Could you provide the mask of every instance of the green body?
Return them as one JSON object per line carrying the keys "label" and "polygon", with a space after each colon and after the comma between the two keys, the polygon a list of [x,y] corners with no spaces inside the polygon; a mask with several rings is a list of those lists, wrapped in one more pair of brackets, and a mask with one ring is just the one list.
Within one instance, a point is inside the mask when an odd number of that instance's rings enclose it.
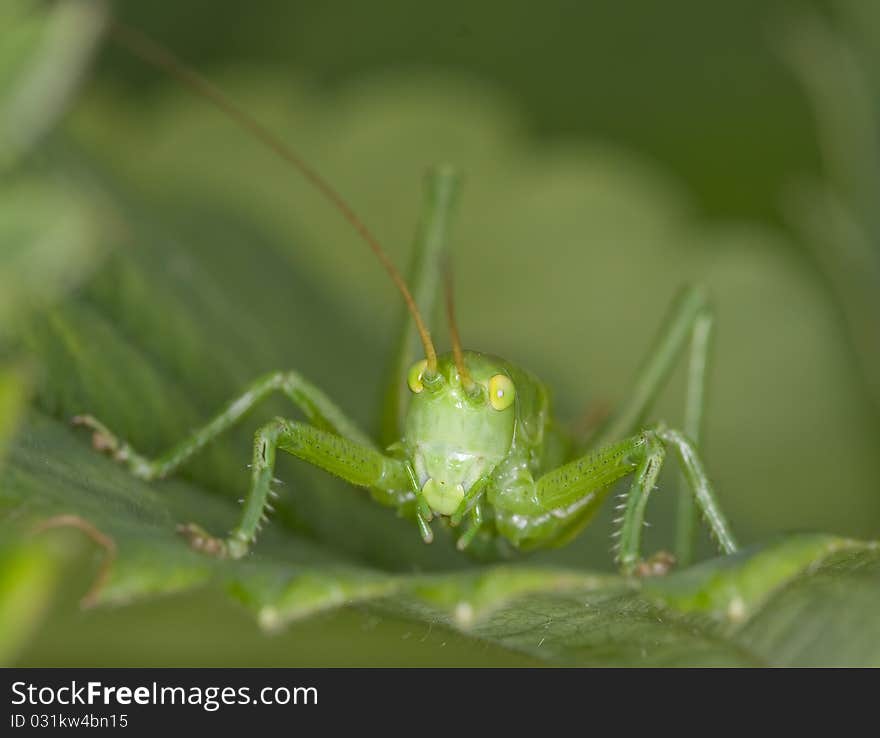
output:
{"label": "green body", "polygon": [[[380,419],[380,442],[375,442],[354,424],[319,388],[294,371],[272,373],[256,381],[199,430],[158,459],[145,459],[89,415],[74,419],[94,431],[94,443],[145,480],[166,477],[225,430],[241,420],[254,405],[272,393],[281,392],[303,413],[304,421],[278,419],[256,431],[251,484],[239,522],[227,537],[215,537],[192,522],[179,529],[195,549],[219,556],[241,557],[248,551],[270,511],[276,451],[282,450],[369,491],[375,500],[416,521],[423,540],[432,542],[436,522],[453,530],[458,547],[482,555],[562,545],[586,527],[618,479],[632,477],[615,530],[617,558],[624,572],[640,570],[640,542],[647,500],[655,485],[668,448],[676,452],[683,471],[676,553],[681,561],[689,560],[697,508],[723,551],[734,552],[736,546],[697,451],[702,421],[707,360],[713,317],[700,289],[683,291],[623,404],[587,442],[557,425],[551,410],[549,390],[535,377],[504,359],[476,352],[464,352],[462,360],[472,382],[463,383],[452,354],[439,356],[436,374],[412,374],[421,365],[411,312],[404,314],[397,349],[391,359]],[[427,203],[416,240],[409,284],[420,314],[433,315],[457,184],[455,173],[442,167],[428,178]],[[690,344],[684,433],[662,424],[645,425],[645,417],[673,367]]]}

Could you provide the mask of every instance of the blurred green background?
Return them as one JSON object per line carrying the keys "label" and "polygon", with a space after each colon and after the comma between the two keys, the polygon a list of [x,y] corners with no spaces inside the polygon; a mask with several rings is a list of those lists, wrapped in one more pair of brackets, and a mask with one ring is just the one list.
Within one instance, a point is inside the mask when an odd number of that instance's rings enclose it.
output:
{"label": "blurred green background", "polygon": [[[794,15],[817,4],[747,0],[710,4],[692,0],[620,3],[607,0],[584,2],[551,1],[537,9],[531,2],[468,2],[457,0],[429,6],[389,0],[372,3],[266,0],[244,13],[236,2],[192,0],[183,16],[163,3],[127,4],[118,11],[128,22],[155,35],[206,71],[239,64],[268,64],[308,82],[322,92],[333,92],[370,75],[386,73],[445,73],[486,84],[511,100],[530,136],[541,142],[573,137],[608,140],[634,149],[684,181],[700,210],[708,215],[777,218],[779,188],[795,173],[816,171],[817,158],[808,105],[774,47]],[[98,71],[134,91],[169,84],[123,51],[114,51]]]}
{"label": "blurred green background", "polygon": [[[853,203],[872,188],[877,161],[866,155],[866,177],[848,180],[816,96],[793,57],[834,74],[810,28],[865,29],[852,48],[871,51],[869,0],[862,3],[674,2],[452,2],[424,5],[396,1],[192,2],[116,3],[116,15],[173,49],[279,131],[340,189],[404,266],[419,212],[421,176],[434,161],[453,161],[467,176],[455,238],[459,319],[467,346],[503,355],[535,371],[553,387],[560,416],[574,420],[592,403],[620,400],[678,288],[688,280],[708,283],[719,311],[707,432],[707,462],[734,528],[746,543],[800,529],[876,539],[880,530],[880,496],[873,469],[880,429],[871,393],[876,281],[851,281],[853,259],[836,259],[809,221],[818,211],[809,183],[824,182],[870,246],[859,255],[877,267],[871,219]],[[92,408],[146,449],[159,450],[259,371],[291,365],[319,383],[366,427],[372,428],[385,353],[391,346],[399,299],[370,255],[318,196],[215,111],[119,47],[103,47],[61,125],[26,165],[71,171],[76,186],[102,194],[114,254],[84,288],[85,304],[111,314],[167,362],[154,388],[129,380],[112,391],[131,396],[129,411],[114,410],[106,375],[55,360],[52,337],[26,340],[31,359],[38,407],[57,417]],[[451,634],[413,634],[413,625],[351,612],[317,617],[269,641],[232,605],[190,594],[106,612],[79,613],[70,583],[17,658],[20,664],[302,664],[506,663],[507,653],[475,653]],[[350,533],[350,527],[379,520],[352,492],[332,486],[331,495],[309,494],[285,516],[290,527],[375,565],[400,571],[461,565],[443,552],[401,560],[382,548],[381,533]],[[234,500],[247,454],[246,431],[188,477]],[[607,514],[570,547],[534,560],[609,569]],[[675,475],[670,473],[651,505],[650,546],[669,545]],[[174,416],[150,396],[167,376],[192,406]],[[290,463],[283,467],[289,486],[328,488],[315,473]],[[680,421],[680,372],[654,414]],[[156,413],[152,428],[138,422]]]}

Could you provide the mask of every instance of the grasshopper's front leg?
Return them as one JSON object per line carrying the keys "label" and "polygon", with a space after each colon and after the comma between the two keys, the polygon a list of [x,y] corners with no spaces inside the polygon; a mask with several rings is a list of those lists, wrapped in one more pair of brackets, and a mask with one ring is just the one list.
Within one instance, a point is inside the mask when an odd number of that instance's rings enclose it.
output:
{"label": "grasshopper's front leg", "polygon": [[203,427],[156,459],[150,459],[138,453],[92,416],[77,416],[72,422],[92,429],[94,448],[109,454],[142,479],[151,480],[168,476],[213,440],[240,421],[252,407],[271,394],[279,392],[288,397],[304,414],[312,425],[285,421],[277,421],[261,429],[256,436],[251,488],[240,523],[228,540],[216,538],[194,523],[179,528],[193,547],[215,555],[236,557],[243,555],[254,538],[264,514],[270,494],[271,469],[274,465],[275,449],[279,447],[353,483],[387,493],[381,501],[392,506],[401,503],[412,487],[404,463],[379,453],[365,434],[322,392],[295,372],[274,372],[254,382],[241,395],[230,402]]}
{"label": "grasshopper's front leg", "polygon": [[604,447],[545,474],[536,481],[536,498],[543,509],[563,511],[577,505],[581,501],[590,500],[595,504],[599,504],[614,482],[630,474],[634,475],[624,506],[617,550],[618,563],[626,574],[636,571],[640,562],[641,535],[648,498],[655,485],[669,446],[676,451],[683,470],[688,489],[720,549],[726,554],[735,553],[737,545],[719,505],[711,484],[694,446],[681,432],[658,426],[624,440]]}
{"label": "grasshopper's front leg", "polygon": [[277,450],[279,449],[311,463],[356,486],[392,491],[409,490],[409,473],[405,462],[384,455],[374,449],[304,423],[279,418],[261,428],[255,435],[251,485],[239,523],[226,539],[212,536],[195,523],[180,526],[179,530],[197,550],[220,557],[240,558],[246,554],[266,518],[265,514],[269,501]]}

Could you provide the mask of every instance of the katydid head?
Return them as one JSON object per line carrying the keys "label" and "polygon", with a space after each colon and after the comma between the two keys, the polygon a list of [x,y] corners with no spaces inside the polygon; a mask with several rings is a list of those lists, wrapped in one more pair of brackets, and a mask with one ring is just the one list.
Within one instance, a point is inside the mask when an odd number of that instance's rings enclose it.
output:
{"label": "katydid head", "polygon": [[[405,421],[404,443],[414,467],[418,483],[427,502],[437,515],[451,515],[472,486],[496,467],[507,455],[513,441],[515,426],[516,390],[503,362],[494,357],[474,352],[462,352],[439,356],[437,374],[426,376],[424,359],[413,365],[408,376],[408,385],[412,394]],[[468,382],[463,381],[459,364],[465,367]]]}
{"label": "katydid head", "polygon": [[406,418],[404,443],[407,447],[424,500],[435,514],[448,515],[455,513],[466,494],[481,479],[487,476],[509,452],[516,428],[515,415],[516,390],[503,362],[491,356],[463,350],[455,317],[451,262],[447,254],[444,285],[446,311],[452,345],[452,353],[439,357],[436,372],[430,372],[427,360],[417,361],[408,372],[407,383],[413,395]]}

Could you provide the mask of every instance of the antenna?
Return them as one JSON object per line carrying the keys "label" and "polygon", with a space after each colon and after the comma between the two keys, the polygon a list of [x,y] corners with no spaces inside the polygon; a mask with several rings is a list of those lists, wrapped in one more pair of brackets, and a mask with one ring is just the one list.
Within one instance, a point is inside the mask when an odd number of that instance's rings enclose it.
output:
{"label": "antenna", "polygon": [[453,352],[454,361],[463,385],[466,391],[470,392],[474,386],[474,382],[469,373],[464,360],[461,341],[455,318],[453,280],[451,259],[447,253],[444,263],[444,286],[445,304],[450,336]]}
{"label": "antenna", "polygon": [[408,309],[414,319],[425,353],[427,362],[426,375],[437,374],[437,356],[427,327],[404,280],[372,233],[338,192],[302,158],[273,133],[231,100],[210,82],[175,56],[172,52],[138,31],[114,19],[109,26],[110,36],[138,57],[173,76],[195,93],[213,104],[282,159],[295,168],[308,181],[340,212],[372,250],[402,295]]}

